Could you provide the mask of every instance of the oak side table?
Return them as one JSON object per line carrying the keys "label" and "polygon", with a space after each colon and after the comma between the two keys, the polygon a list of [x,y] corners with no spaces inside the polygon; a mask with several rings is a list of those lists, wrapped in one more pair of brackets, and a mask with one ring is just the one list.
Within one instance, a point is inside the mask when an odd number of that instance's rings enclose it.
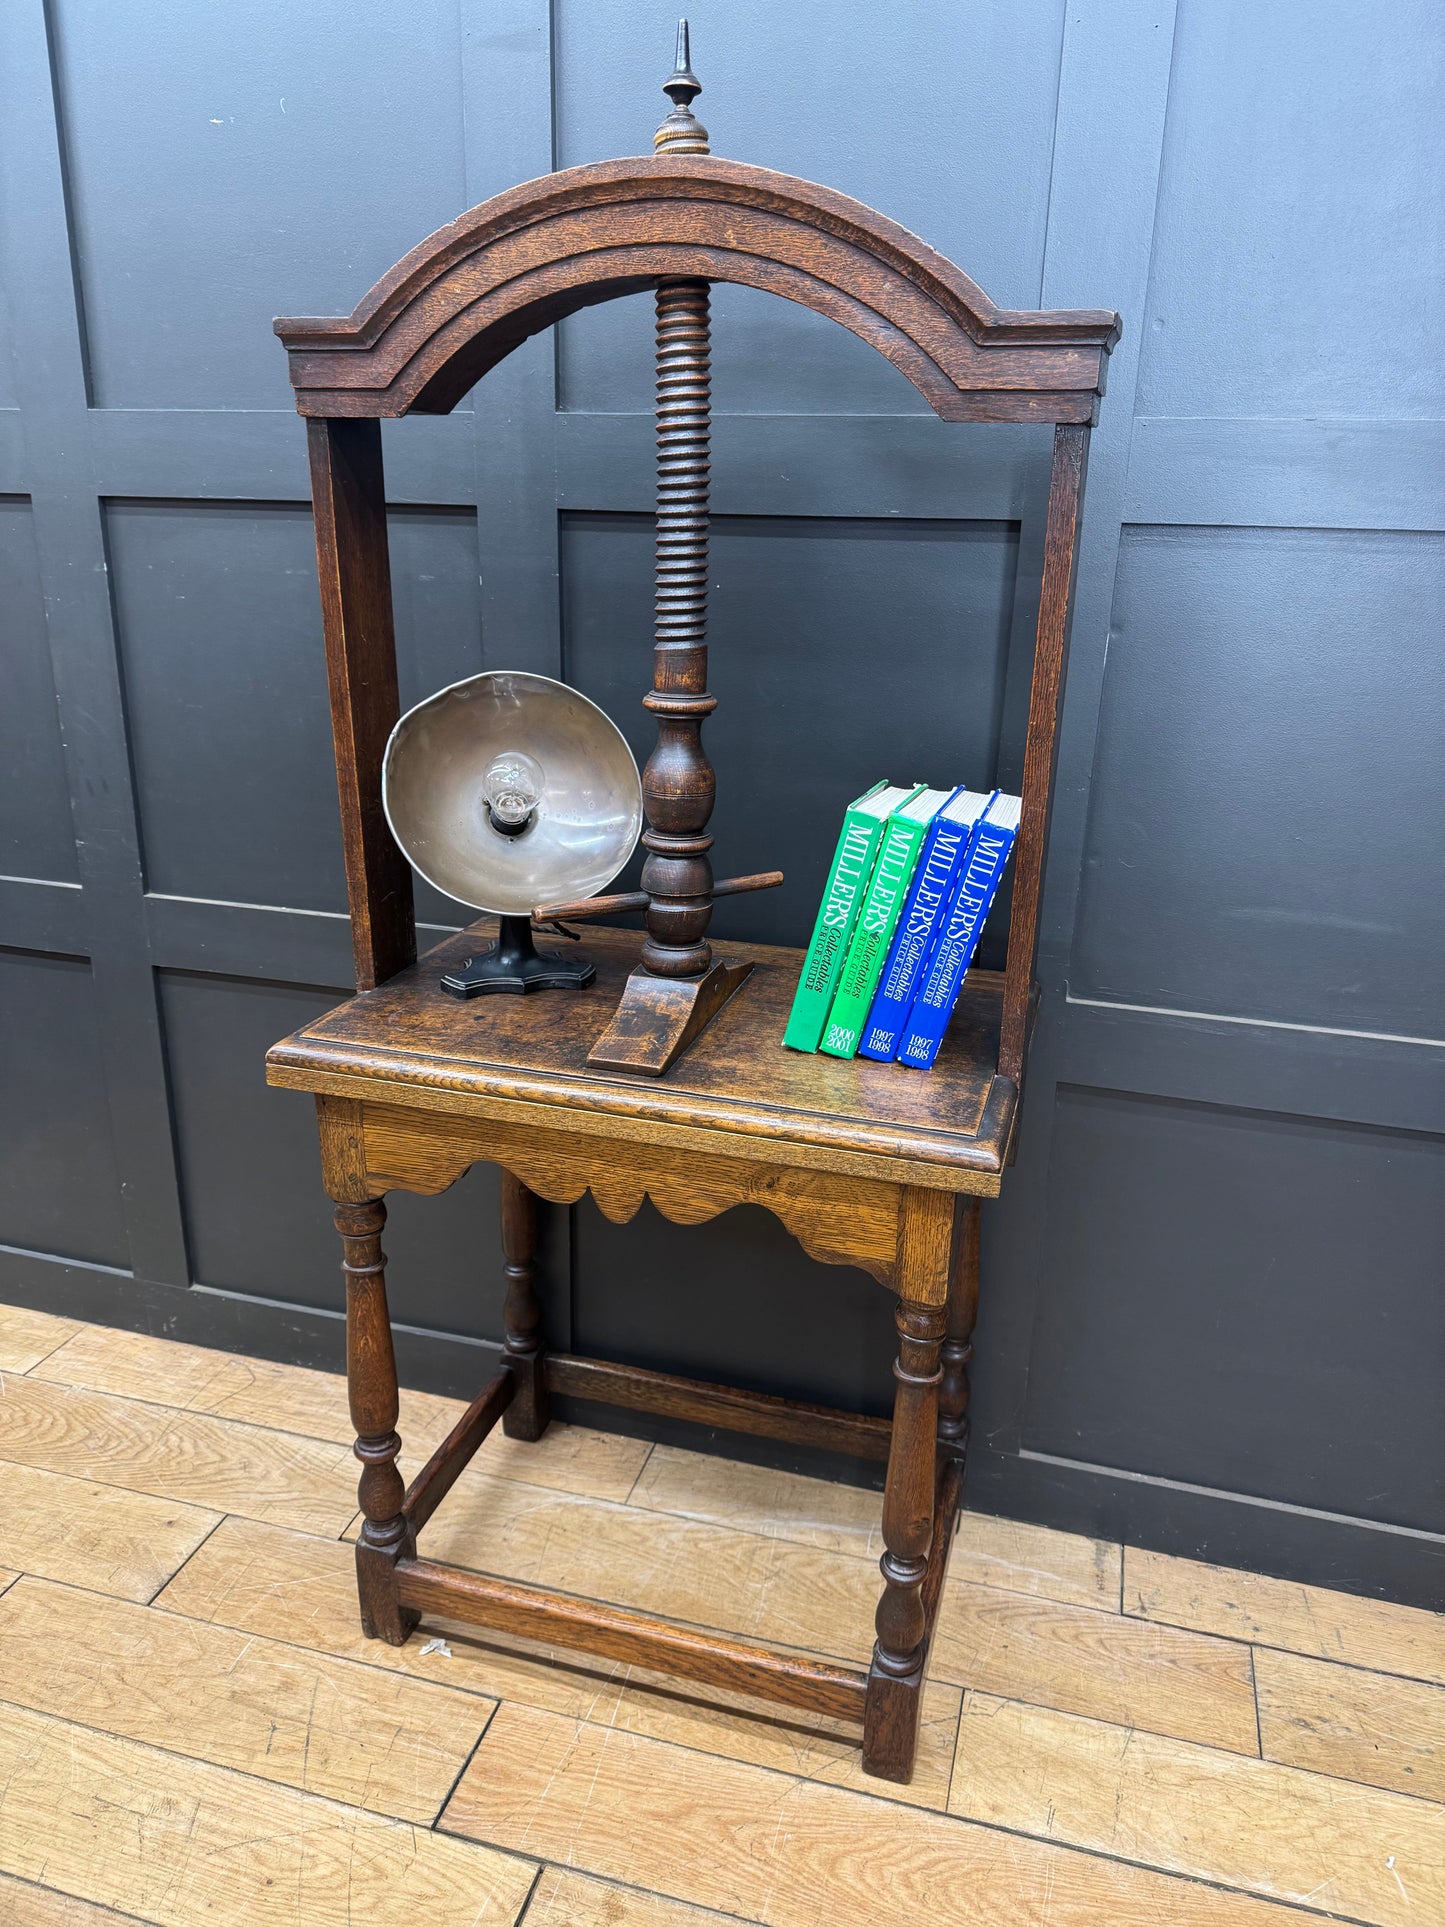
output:
{"label": "oak side table", "polygon": [[[348,1373],[365,1519],[356,1555],[366,1633],[400,1644],[428,1608],[509,1633],[636,1663],[860,1724],[867,1770],[900,1781],[911,1774],[925,1664],[958,1508],[967,1423],[969,1349],[977,1299],[978,1199],[997,1194],[1016,1115],[1017,1088],[996,1070],[1003,978],[974,972],[936,1068],[926,1074],[778,1049],[803,953],[749,946],[754,974],[665,1081],[590,1071],[585,1058],[636,962],[641,933],[597,929],[588,935],[598,979],[582,994],[458,1001],[439,990],[439,975],[491,933],[479,924],[383,985],[311,1023],[268,1053],[268,1082],[316,1093],[326,1191],[335,1202],[348,1289]],[[437,1563],[418,1554],[417,1536],[498,1419],[511,1437],[535,1441],[546,1428],[554,1391],[887,1462],[882,1593],[872,1662],[866,1672]],[[608,1219],[625,1223],[647,1198],[672,1221],[697,1225],[742,1202],[770,1209],[816,1260],[860,1266],[898,1297],[895,1415],[888,1421],[547,1350],[536,1295],[536,1197],[571,1204],[589,1190]],[[503,1362],[408,1489],[396,1468],[398,1396],[380,1242],[389,1190],[439,1194],[480,1161],[501,1166],[507,1289]]]}

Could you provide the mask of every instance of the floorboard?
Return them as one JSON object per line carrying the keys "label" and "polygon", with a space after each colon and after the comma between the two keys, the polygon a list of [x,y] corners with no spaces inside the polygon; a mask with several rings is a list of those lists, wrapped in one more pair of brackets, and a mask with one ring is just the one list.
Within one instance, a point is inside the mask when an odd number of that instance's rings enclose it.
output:
{"label": "floorboard", "polygon": [[[661,1445],[655,1447],[629,1499],[634,1506],[877,1560],[882,1552],[879,1493]],[[950,1560],[951,1576],[1065,1603],[1117,1611],[1121,1584],[1121,1547],[1104,1542],[976,1513],[962,1515]]]}
{"label": "floorboard", "polygon": [[[430,1617],[400,1649],[365,1641],[357,1626],[353,1567],[349,1547],[246,1522],[229,1520],[156,1602],[161,1609],[230,1627],[244,1634],[294,1641],[321,1651],[598,1724],[649,1735],[725,1757],[766,1765],[802,1778],[872,1789],[906,1804],[946,1807],[962,1692],[945,1682],[930,1680],[925,1692],[917,1767],[911,1785],[882,1787],[862,1774],[854,1729],[832,1721],[790,1722],[741,1695],[693,1696],[663,1676],[545,1649],[505,1646],[461,1625]],[[438,1633],[445,1634],[447,1653],[425,1651]]]}
{"label": "floorboard", "polygon": [[27,1373],[82,1328],[73,1321],[21,1307],[0,1305],[0,1372]]}
{"label": "floorboard", "polygon": [[232,1420],[174,1411],[161,1406],[17,1376],[7,1379],[0,1405],[0,1459],[174,1501],[262,1519],[281,1518],[309,1530],[339,1535],[355,1511],[355,1465],[345,1447]]}
{"label": "floorboard", "polygon": [[1445,1801],[1445,1688],[1262,1648],[1255,1655],[1262,1752],[1268,1759],[1437,1801]]}
{"label": "floorboard", "polygon": [[165,1927],[357,1927],[417,1927],[497,1927],[516,1922],[535,1878],[536,1864],[417,1826],[395,1821],[26,1710],[0,1705],[0,1869]]}
{"label": "floorboard", "polygon": [[[344,1376],[245,1357],[143,1335],[87,1325],[51,1352],[31,1372],[35,1378],[300,1434],[349,1448],[353,1439]],[[509,1439],[499,1428],[485,1441],[478,1463],[496,1474],[591,1497],[625,1500],[649,1454],[648,1442],[558,1423],[535,1446]],[[399,1422],[404,1464],[416,1471],[452,1428],[467,1402],[402,1388]],[[495,1370],[494,1355],[482,1353],[479,1369]]]}
{"label": "floorboard", "polygon": [[941,1604],[932,1669],[935,1675],[1002,1696],[1026,1698],[1096,1718],[1245,1753],[1258,1751],[1250,1653],[1236,1643],[1164,1627],[1142,1626],[1117,1616],[950,1581]]}
{"label": "floorboard", "polygon": [[967,1919],[973,1927],[1049,1921],[1087,1927],[1284,1927],[1287,1920],[1265,1903],[1135,1866],[926,1812],[913,1812],[902,1827],[897,1806],[865,1794],[801,1782],[750,1765],[712,1760],[666,1743],[504,1704],[443,1815],[445,1830],[778,1927],[814,1927],[833,1922],[882,1927],[917,1927],[918,1921]]}
{"label": "floorboard", "polygon": [[[478,1479],[456,1490],[423,1536],[428,1557],[468,1565],[485,1546],[487,1571],[568,1591],[593,1594],[621,1604],[857,1663],[867,1659],[879,1586],[876,1560],[628,1506],[595,1505],[560,1494],[531,1494],[506,1481]],[[1009,1695],[1039,1691],[1044,1699],[1090,1715],[1252,1753],[1258,1747],[1249,1655],[1235,1643],[1188,1631],[1141,1625],[1122,1616],[975,1584],[949,1574],[930,1669],[935,1678]]]}
{"label": "floorboard", "polygon": [[1258,1759],[1252,1760],[1046,1709],[969,1693],[962,1718],[951,1808],[966,1817],[1337,1914],[1378,1927],[1412,1927],[1445,1919],[1445,1811],[1432,1804]]}
{"label": "floorboard", "polygon": [[0,1874],[0,1920],[8,1927],[133,1927],[139,1916],[121,1913],[39,1886]]}
{"label": "floorboard", "polygon": [[0,1699],[393,1817],[431,1824],[494,1711],[495,1702],[444,1686],[397,1675],[26,1577],[0,1599]]}
{"label": "floorboard", "polygon": [[1127,1547],[1125,1555],[1125,1613],[1147,1619],[1365,1668],[1445,1684],[1445,1615]]}
{"label": "floorboard", "polygon": [[[854,1729],[627,1668],[429,1618],[399,1649],[363,1638],[357,1618],[353,1546],[356,1471],[339,1377],[0,1308],[0,1921],[7,1927],[414,1927],[914,1927],[925,1918],[988,1927],[1286,1927],[1332,1918],[1390,1927],[1445,1921],[1445,1621],[1423,1612],[965,1513],[940,1608],[914,1783],[904,1789],[862,1775]],[[536,1447],[493,1434],[422,1536],[428,1555],[855,1662],[867,1656],[879,1586],[876,1494],[576,1427],[555,1426]],[[406,1394],[403,1463],[413,1469],[461,1404]]]}
{"label": "floorboard", "polygon": [[4,1501],[0,1508],[0,1561],[40,1576],[139,1602],[149,1601],[222,1520],[220,1512],[13,1462],[3,1468]]}
{"label": "floorboard", "polygon": [[757,1922],[743,1922],[740,1916],[695,1907],[632,1888],[548,1867],[543,1873],[527,1912],[525,1927],[759,1927]]}

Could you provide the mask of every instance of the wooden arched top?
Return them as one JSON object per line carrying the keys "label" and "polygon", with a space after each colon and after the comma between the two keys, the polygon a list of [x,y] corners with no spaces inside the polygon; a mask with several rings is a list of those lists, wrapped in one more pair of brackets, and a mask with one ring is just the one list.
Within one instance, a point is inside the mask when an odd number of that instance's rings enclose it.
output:
{"label": "wooden arched top", "polygon": [[280,319],[274,325],[287,349],[300,413],[320,417],[382,417],[449,412],[478,379],[527,338],[581,308],[680,277],[748,283],[815,309],[852,330],[897,365],[943,419],[1091,423],[1119,322],[1111,311],[1000,311],[967,276],[905,229],[842,194],[764,168],[689,154],[623,159],[562,171],[504,192],[431,235],[384,276],[348,318]]}

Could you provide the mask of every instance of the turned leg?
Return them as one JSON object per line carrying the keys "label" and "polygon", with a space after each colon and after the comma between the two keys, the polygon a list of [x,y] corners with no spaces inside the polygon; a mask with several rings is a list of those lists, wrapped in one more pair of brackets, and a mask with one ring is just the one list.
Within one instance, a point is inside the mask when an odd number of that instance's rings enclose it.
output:
{"label": "turned leg", "polygon": [[897,1268],[899,1353],[894,1366],[896,1390],[882,1522],[886,1550],[880,1563],[885,1585],[875,1618],[877,1636],[867,1685],[863,1745],[864,1771],[903,1784],[911,1778],[916,1747],[928,1629],[924,1590],[933,1533],[938,1454],[937,1439],[941,1344],[945,1333],[954,1212],[951,1196],[906,1187],[903,1191]]}
{"label": "turned leg", "polygon": [[504,1361],[516,1381],[516,1392],[502,1419],[506,1435],[531,1442],[540,1438],[547,1428],[550,1414],[543,1353],[541,1311],[535,1290],[538,1231],[536,1195],[504,1168],[501,1173],[501,1226],[507,1288],[504,1310]]}
{"label": "turned leg", "polygon": [[950,1271],[946,1329],[942,1352],[942,1380],[939,1392],[938,1436],[940,1448],[962,1459],[966,1450],[969,1430],[970,1387],[968,1374],[979,1293],[979,1245],[980,1205],[978,1199],[961,1197],[957,1203]]}
{"label": "turned leg", "polygon": [[401,1510],[405,1488],[396,1461],[401,1443],[397,1433],[398,1387],[385,1285],[385,1258],[379,1243],[387,1212],[380,1199],[336,1205],[335,1222],[343,1242],[347,1300],[347,1375],[351,1416],[358,1435],[353,1449],[362,1466],[357,1497],[365,1518],[356,1551],[360,1612],[364,1634],[402,1645],[419,1618],[418,1612],[401,1606],[397,1593],[396,1560],[415,1555],[414,1536]]}

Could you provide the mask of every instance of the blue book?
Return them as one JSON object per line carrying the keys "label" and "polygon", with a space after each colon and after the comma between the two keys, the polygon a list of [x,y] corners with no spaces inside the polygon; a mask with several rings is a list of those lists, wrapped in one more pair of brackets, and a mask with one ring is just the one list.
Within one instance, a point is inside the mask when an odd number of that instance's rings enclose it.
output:
{"label": "blue book", "polygon": [[897,1061],[919,1068],[929,1068],[935,1061],[1017,834],[1022,799],[997,793],[978,822],[945,924],[923,984],[908,1018]]}
{"label": "blue book", "polygon": [[922,982],[977,823],[996,792],[974,792],[959,787],[938,812],[929,828],[864,1027],[858,1055],[881,1062],[891,1062],[896,1054],[906,1020]]}

